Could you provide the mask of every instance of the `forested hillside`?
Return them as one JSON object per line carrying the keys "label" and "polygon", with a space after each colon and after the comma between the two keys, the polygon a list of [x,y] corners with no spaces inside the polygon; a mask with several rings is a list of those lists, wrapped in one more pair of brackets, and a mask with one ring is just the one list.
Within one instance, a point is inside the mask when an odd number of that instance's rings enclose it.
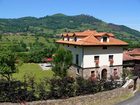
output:
{"label": "forested hillside", "polygon": [[26,17],[15,19],[0,19],[0,34],[5,34],[16,35],[14,34],[21,35],[44,35],[50,37],[54,37],[58,34],[63,33],[61,32],[77,31],[81,31],[87,29],[94,29],[98,31],[103,31],[110,32],[114,33],[117,37],[126,41],[134,45],[138,44],[140,39],[140,32],[132,29],[123,25],[116,25],[111,23],[107,23],[92,16],[86,15],[67,16],[63,14],[54,14],[56,15],[41,17],[42,18],[30,17]]}

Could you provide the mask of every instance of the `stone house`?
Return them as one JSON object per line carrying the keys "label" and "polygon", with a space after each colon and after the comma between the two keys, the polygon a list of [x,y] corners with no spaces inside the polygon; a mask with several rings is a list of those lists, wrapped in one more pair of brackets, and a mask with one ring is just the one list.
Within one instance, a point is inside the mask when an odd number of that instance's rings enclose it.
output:
{"label": "stone house", "polygon": [[64,47],[65,48],[71,51],[73,55],[73,66],[70,68],[75,71],[76,71],[77,75],[79,75],[85,78],[86,79],[90,78],[93,79],[98,79],[96,78],[102,79],[106,79],[106,80],[112,77],[115,79],[120,79],[122,73],[123,55],[123,46],[129,45],[125,42],[120,40],[115,38],[115,37],[112,33],[102,32],[98,32],[94,30],[86,30],[82,32],[80,32],[66,33],[62,34],[62,39],[57,41],[57,43],[63,45]]}
{"label": "stone house", "polygon": [[135,74],[136,75],[140,77],[140,48],[135,48],[135,49],[127,51],[124,51],[123,54],[123,64],[124,68],[126,68],[128,70],[133,70]]}

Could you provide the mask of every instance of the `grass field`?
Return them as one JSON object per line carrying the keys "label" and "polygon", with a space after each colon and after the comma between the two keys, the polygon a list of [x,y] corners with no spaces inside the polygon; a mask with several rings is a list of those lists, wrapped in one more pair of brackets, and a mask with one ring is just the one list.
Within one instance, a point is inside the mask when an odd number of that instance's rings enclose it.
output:
{"label": "grass field", "polygon": [[34,63],[24,63],[23,65],[19,67],[19,69],[18,73],[14,73],[13,75],[13,79],[14,77],[15,79],[23,81],[24,79],[24,75],[26,74],[32,76],[34,75],[35,77],[35,79],[38,83],[40,80],[41,79],[45,77],[50,78],[52,78],[54,73],[52,72],[54,71],[50,70],[43,71],[39,65]]}

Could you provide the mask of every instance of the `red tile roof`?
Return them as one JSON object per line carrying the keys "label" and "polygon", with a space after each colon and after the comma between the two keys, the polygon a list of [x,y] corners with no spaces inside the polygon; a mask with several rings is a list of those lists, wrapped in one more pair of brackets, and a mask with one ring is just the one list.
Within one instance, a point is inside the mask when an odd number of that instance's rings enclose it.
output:
{"label": "red tile roof", "polygon": [[98,33],[94,34],[94,36],[109,36],[113,37],[115,36],[111,33],[103,32]]}
{"label": "red tile roof", "polygon": [[79,32],[67,33],[62,34],[62,36],[71,36],[69,37],[74,36],[84,37],[98,33],[94,30],[90,31],[92,30],[86,30],[82,32]]}
{"label": "red tile roof", "polygon": [[131,51],[129,51],[129,54],[132,55],[140,55],[140,48],[136,48]]}
{"label": "red tile roof", "polygon": [[90,36],[90,35],[94,35],[95,37],[98,36],[96,37],[101,36],[109,36],[113,37],[114,35],[112,33],[102,32],[98,33],[96,30],[86,30],[82,32],[80,32],[66,33],[62,34],[62,36],[71,36],[69,37],[73,36],[77,36],[81,37],[79,36],[83,37]]}
{"label": "red tile roof", "polygon": [[[80,35],[78,36],[82,35],[87,37],[82,38],[81,40],[75,41],[70,41],[62,40],[58,40],[57,43],[66,44],[79,45],[88,46],[103,45],[127,45],[129,44],[125,42],[118,39],[114,38],[114,35],[110,33],[103,32],[97,33],[96,31],[92,31],[89,30],[82,32],[76,32],[75,34],[76,36]],[[99,36],[108,36],[109,38],[109,42],[102,42],[97,38],[96,37]],[[72,33],[68,33],[67,35],[70,36],[72,36]]]}
{"label": "red tile roof", "polygon": [[140,60],[140,48],[136,48],[130,51],[125,51],[123,54],[123,61],[127,61],[136,60]]}
{"label": "red tile roof", "polygon": [[124,53],[123,51],[123,61],[130,61],[135,59],[131,56],[129,54],[126,50]]}

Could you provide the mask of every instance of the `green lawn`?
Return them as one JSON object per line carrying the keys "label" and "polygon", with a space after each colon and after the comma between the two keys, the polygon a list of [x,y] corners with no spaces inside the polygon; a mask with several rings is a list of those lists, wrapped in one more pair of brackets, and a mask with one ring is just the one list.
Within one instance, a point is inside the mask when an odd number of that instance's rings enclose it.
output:
{"label": "green lawn", "polygon": [[23,65],[19,67],[19,69],[18,73],[14,73],[13,75],[13,79],[14,78],[18,80],[24,80],[24,76],[25,74],[33,76],[34,74],[35,78],[35,79],[37,82],[41,79],[45,77],[50,78],[52,78],[54,73],[53,72],[52,70],[47,70],[43,71],[39,65],[34,63],[24,63]]}

